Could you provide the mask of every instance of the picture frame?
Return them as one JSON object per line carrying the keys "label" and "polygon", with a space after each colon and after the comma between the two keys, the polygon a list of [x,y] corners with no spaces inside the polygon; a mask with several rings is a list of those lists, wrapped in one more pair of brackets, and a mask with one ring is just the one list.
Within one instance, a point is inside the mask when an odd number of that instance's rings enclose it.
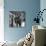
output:
{"label": "picture frame", "polygon": [[9,15],[9,27],[25,27],[25,22],[26,20],[25,15],[25,11],[8,11],[10,12]]}

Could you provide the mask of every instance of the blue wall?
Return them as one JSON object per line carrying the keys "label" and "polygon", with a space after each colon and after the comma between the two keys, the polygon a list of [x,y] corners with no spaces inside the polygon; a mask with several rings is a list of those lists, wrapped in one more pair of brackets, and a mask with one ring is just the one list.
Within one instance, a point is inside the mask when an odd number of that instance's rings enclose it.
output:
{"label": "blue wall", "polygon": [[[37,16],[35,12],[39,11],[40,9],[40,0],[4,0],[4,34],[5,38],[4,36],[5,40],[10,41],[17,41],[21,38],[25,36],[27,33],[31,31],[33,23],[34,25],[35,23],[33,21],[34,17],[36,17]],[[25,11],[26,13],[26,27],[24,28],[10,28],[9,25],[9,12],[10,10],[21,11]]]}

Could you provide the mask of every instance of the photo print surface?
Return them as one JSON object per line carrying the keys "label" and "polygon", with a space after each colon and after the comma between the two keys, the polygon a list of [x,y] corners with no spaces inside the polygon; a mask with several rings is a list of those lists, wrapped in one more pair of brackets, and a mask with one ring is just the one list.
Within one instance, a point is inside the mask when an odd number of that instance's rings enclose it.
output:
{"label": "photo print surface", "polygon": [[25,12],[23,11],[9,11],[9,27],[25,27]]}

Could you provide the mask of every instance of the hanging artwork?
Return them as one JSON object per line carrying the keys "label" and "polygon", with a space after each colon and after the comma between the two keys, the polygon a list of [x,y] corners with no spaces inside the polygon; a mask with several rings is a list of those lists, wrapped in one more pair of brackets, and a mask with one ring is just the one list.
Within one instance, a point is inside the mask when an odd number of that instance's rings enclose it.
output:
{"label": "hanging artwork", "polygon": [[12,27],[25,27],[25,12],[23,11],[10,11],[9,16],[9,26]]}

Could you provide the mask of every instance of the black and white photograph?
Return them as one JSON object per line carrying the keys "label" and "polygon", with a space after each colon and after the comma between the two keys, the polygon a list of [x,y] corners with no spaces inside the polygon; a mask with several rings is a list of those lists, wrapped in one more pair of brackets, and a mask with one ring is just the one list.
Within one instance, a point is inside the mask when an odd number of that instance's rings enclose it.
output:
{"label": "black and white photograph", "polygon": [[10,11],[9,16],[9,26],[12,27],[25,27],[25,12],[23,11]]}

